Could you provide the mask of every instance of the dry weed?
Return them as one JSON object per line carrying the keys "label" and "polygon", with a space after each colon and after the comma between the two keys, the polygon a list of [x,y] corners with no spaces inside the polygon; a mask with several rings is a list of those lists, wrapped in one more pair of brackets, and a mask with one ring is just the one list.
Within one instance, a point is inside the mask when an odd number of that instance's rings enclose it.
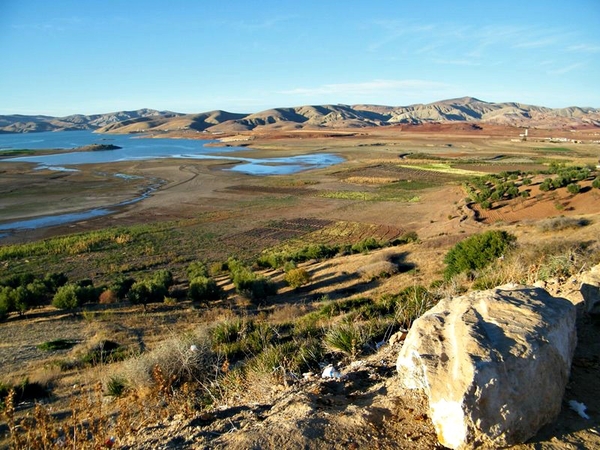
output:
{"label": "dry weed", "polygon": [[305,315],[309,310],[308,306],[304,304],[286,304],[273,310],[269,317],[269,321],[275,324],[287,323],[292,321],[300,317]]}

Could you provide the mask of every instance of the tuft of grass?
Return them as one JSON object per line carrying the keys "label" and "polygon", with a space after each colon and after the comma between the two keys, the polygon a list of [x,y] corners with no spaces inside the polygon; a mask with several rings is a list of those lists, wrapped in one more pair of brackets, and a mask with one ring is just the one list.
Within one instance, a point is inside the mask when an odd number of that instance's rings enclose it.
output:
{"label": "tuft of grass", "polygon": [[57,340],[48,341],[38,345],[37,348],[43,351],[53,351],[70,349],[78,343],[74,340],[64,339],[55,339]]}
{"label": "tuft of grass", "polygon": [[350,323],[341,323],[330,328],[325,335],[324,340],[325,345],[332,350],[341,352],[354,359],[361,353],[361,350],[366,341],[366,337],[364,331],[358,324]]}
{"label": "tuft of grass", "polygon": [[124,377],[115,376],[111,376],[106,384],[106,395],[113,397],[120,397],[124,394],[127,387],[127,382]]}

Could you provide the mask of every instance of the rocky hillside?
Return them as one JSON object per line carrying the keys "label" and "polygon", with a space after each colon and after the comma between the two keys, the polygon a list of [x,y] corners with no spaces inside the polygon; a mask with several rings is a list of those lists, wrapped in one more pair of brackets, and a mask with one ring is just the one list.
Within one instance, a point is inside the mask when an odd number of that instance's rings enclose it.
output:
{"label": "rocky hillside", "polygon": [[425,104],[418,104],[406,106],[354,105],[324,105],[277,108],[251,114],[233,113],[219,110],[195,114],[181,114],[168,111],[142,110],[85,116],[76,115],[59,118],[44,116],[0,116],[0,132],[23,132],[86,129],[109,133],[130,133],[152,131],[160,132],[178,130],[208,131],[212,133],[278,129],[352,128],[385,126],[401,124],[418,124],[436,122],[479,122],[504,125],[553,129],[591,126],[600,127],[600,109],[585,107],[572,107],[555,109],[518,103],[494,103],[482,101],[471,96]]}
{"label": "rocky hillside", "polygon": [[142,109],[133,111],[123,111],[104,114],[84,115],[77,114],[64,117],[55,117],[40,115],[28,116],[30,115],[0,115],[0,133],[18,133],[52,131],[89,130],[95,130],[113,125],[119,123],[121,126],[132,121],[146,121],[155,118],[160,118],[165,120],[172,119],[180,115],[180,114],[168,111],[160,111],[149,109]]}

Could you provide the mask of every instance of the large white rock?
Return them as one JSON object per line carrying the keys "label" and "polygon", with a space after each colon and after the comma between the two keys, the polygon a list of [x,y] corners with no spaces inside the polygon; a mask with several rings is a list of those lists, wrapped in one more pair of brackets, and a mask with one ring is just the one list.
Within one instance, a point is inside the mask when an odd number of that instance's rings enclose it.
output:
{"label": "large white rock", "polygon": [[597,265],[581,276],[581,284],[580,291],[584,301],[586,312],[594,314],[600,314],[600,265]]}
{"label": "large white rock", "polygon": [[442,301],[415,322],[409,332],[398,358],[397,367],[402,385],[410,389],[423,389],[429,397],[430,414],[441,444],[452,449],[497,448],[523,442],[535,435],[541,426],[554,420],[560,411],[563,394],[569,376],[572,358],[576,345],[576,310],[571,302],[551,296],[541,288],[507,285],[492,290],[475,292],[467,295]]}

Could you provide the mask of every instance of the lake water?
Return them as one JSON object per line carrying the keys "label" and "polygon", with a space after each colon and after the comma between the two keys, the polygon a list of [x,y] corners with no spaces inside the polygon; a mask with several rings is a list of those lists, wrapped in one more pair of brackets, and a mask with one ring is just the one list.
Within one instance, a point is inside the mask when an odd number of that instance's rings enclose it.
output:
{"label": "lake water", "polygon": [[[76,171],[75,165],[124,161],[173,158],[224,160],[235,162],[231,168],[225,170],[260,176],[291,174],[310,169],[326,167],[343,162],[343,158],[337,155],[325,153],[273,158],[251,158],[234,156],[234,152],[252,150],[244,147],[205,147],[214,140],[148,138],[137,135],[109,135],[95,134],[89,131],[71,131],[67,132],[52,132],[17,134],[0,134],[0,151],[27,149],[35,150],[44,149],[71,149],[93,144],[112,144],[122,148],[114,150],[77,152],[63,152],[50,155],[33,155],[2,159],[3,162],[29,162],[37,164],[37,168],[61,171]],[[38,217],[31,219],[0,224],[0,239],[15,231],[61,225],[114,213],[115,208],[141,200],[151,193],[157,186],[153,186],[141,196],[107,208],[97,208],[79,212],[59,215]],[[128,177],[131,175],[115,173],[111,176]]]}
{"label": "lake water", "polygon": [[38,164],[40,168],[47,168],[53,170],[76,170],[68,167],[80,164],[105,163],[123,161],[172,158],[205,159],[239,161],[230,170],[253,175],[269,175],[290,174],[310,169],[327,167],[342,162],[343,158],[336,155],[326,153],[274,158],[246,158],[231,156],[235,152],[250,149],[242,147],[208,147],[204,145],[216,142],[212,140],[147,138],[137,135],[107,135],[95,134],[89,131],[70,131],[68,132],[52,132],[17,134],[0,134],[0,150],[35,149],[70,149],[93,144],[112,144],[122,148],[114,150],[61,153],[50,155],[33,155],[4,159],[4,161],[13,161],[30,162]]}

